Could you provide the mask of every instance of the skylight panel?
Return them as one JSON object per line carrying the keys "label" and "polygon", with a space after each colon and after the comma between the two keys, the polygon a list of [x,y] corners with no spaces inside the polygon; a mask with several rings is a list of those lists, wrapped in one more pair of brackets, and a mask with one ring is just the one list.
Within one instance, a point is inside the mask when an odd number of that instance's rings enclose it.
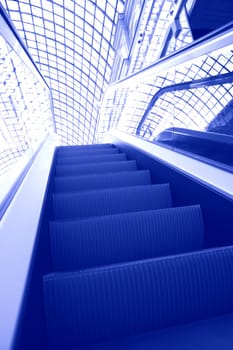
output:
{"label": "skylight panel", "polygon": [[24,26],[24,30],[25,28],[27,32],[34,32],[34,28],[33,24],[25,23]]}
{"label": "skylight panel", "polygon": [[20,21],[21,20],[21,16],[20,16],[19,12],[13,11],[11,16],[12,20],[16,21]]}
{"label": "skylight panel", "polygon": [[112,6],[110,2],[107,2],[107,6],[106,11],[107,15],[111,18],[114,19],[115,13],[115,7]]}
{"label": "skylight panel", "polygon": [[20,11],[24,14],[30,12],[30,5],[25,3],[21,1],[22,2],[19,2],[20,7]]}
{"label": "skylight panel", "polygon": [[[42,10],[40,7],[40,4],[39,6],[35,6],[31,7],[31,10],[33,14],[33,16],[42,18],[43,15]],[[32,5],[33,5],[32,1],[31,4]]]}
{"label": "skylight panel", "polygon": [[[94,33],[94,38],[97,42],[101,43],[101,35],[96,31]],[[96,27],[94,28],[96,29]]]}
{"label": "skylight panel", "polygon": [[93,17],[95,14],[95,12],[96,8],[94,4],[90,1],[86,0],[86,3],[84,7],[85,11],[85,15],[87,15],[88,11]]}
{"label": "skylight panel", "polygon": [[[99,101],[106,85],[106,81],[110,80],[110,68],[113,63],[114,52],[110,46],[113,41],[112,36],[114,32],[114,22],[116,7],[120,9],[122,0],[111,0],[110,2],[103,0],[80,0],[76,2],[72,0],[58,0],[48,1],[42,0],[22,1],[24,0],[14,1],[9,0],[5,2],[8,10],[21,32],[23,38],[28,46],[30,51],[47,80],[50,85],[52,96],[54,91],[54,99],[60,96],[60,92],[66,96],[75,95],[70,89],[74,87],[80,93],[84,96],[83,106],[88,106],[88,113],[82,113],[88,118],[92,117],[92,123],[88,123],[87,119],[85,124],[95,127],[98,119],[98,112],[97,101]],[[72,98],[69,102],[69,114],[72,115],[70,108],[77,110],[82,102],[76,101]],[[64,142],[69,143],[67,128],[62,131],[61,126],[60,133]],[[57,102],[54,105],[55,120],[58,120],[60,114],[59,110],[60,106]],[[79,135],[81,141],[85,139],[82,135],[83,131],[77,130],[68,134]],[[88,131],[92,136],[88,137],[90,142],[94,134],[94,131]],[[74,112],[74,119],[80,117]],[[85,99],[89,99],[92,103],[86,102],[85,104]],[[64,79],[63,72],[67,75]],[[18,11],[13,16],[14,11]]]}
{"label": "skylight panel", "polygon": [[103,25],[100,21],[96,20],[98,21],[95,21],[95,30],[96,30],[101,34],[103,30]]}
{"label": "skylight panel", "polygon": [[101,50],[100,49],[100,43],[98,41],[94,40],[93,43],[93,48],[97,51]]}
{"label": "skylight panel", "polygon": [[80,1],[76,2],[75,3],[75,8],[74,13],[81,18],[84,18],[84,12],[85,14],[84,6],[81,6]]}
{"label": "skylight panel", "polygon": [[109,42],[112,44],[111,42],[111,38],[112,34],[110,30],[106,29],[104,29],[104,38]]}
{"label": "skylight panel", "polygon": [[96,3],[98,7],[99,8],[105,12],[106,2],[107,1],[99,0],[95,0]]}
{"label": "skylight panel", "polygon": [[35,24],[37,28],[37,32],[38,34],[42,34],[44,33],[44,29],[43,25],[44,23],[42,19],[43,18],[40,18],[36,16],[34,18],[34,24]]}
{"label": "skylight panel", "polygon": [[19,9],[19,3],[15,1],[11,1],[3,0],[4,1],[3,5],[6,7],[10,7],[8,8],[13,11],[18,11]]}
{"label": "skylight panel", "polygon": [[104,22],[104,31],[108,31],[107,30],[111,32],[112,30],[113,25],[111,20],[109,18],[105,17]]}
{"label": "skylight panel", "polygon": [[93,14],[89,13],[91,12],[85,11],[85,19],[86,23],[90,23],[88,24],[93,25],[94,21],[94,17]]}
{"label": "skylight panel", "polygon": [[45,21],[53,22],[53,13],[44,9],[43,10],[43,17]]}
{"label": "skylight panel", "polygon": [[96,11],[95,22],[98,21],[101,23],[105,22],[104,21],[104,14],[100,9],[99,11],[98,7]]}
{"label": "skylight panel", "polygon": [[87,23],[85,23],[85,32],[86,32],[90,35],[92,36],[94,28],[92,27],[94,26],[92,26]]}
{"label": "skylight panel", "polygon": [[54,41],[55,40],[55,36],[54,31],[48,30],[46,28],[45,33],[46,37],[48,37],[48,38],[53,40]]}

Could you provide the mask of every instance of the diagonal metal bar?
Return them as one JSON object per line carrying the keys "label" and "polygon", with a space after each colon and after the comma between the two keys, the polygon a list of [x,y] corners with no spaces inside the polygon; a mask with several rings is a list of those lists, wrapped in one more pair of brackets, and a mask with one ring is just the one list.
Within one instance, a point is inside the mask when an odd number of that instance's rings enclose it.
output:
{"label": "diagonal metal bar", "polygon": [[175,84],[167,86],[159,90],[151,99],[146,110],[145,111],[139,123],[137,128],[136,135],[139,135],[142,127],[149,114],[157,101],[161,96],[169,92],[174,92],[184,90],[188,90],[206,87],[217,85],[221,85],[233,82],[233,72],[222,74],[206,78],[191,81],[183,83]]}

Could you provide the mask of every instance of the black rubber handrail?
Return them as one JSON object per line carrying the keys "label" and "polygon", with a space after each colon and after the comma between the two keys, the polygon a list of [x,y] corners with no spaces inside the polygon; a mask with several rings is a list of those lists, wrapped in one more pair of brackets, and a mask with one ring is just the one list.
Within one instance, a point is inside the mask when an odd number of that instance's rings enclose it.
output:
{"label": "black rubber handrail", "polygon": [[209,77],[196,80],[189,81],[187,82],[170,85],[160,89],[159,91],[155,93],[153,97],[151,99],[139,123],[136,131],[136,135],[139,135],[142,127],[147,117],[154,106],[157,100],[164,94],[170,92],[174,92],[184,90],[196,89],[199,88],[212,86],[217,85],[222,85],[228,83],[232,83],[233,81],[233,72],[222,74],[221,74],[214,76]]}
{"label": "black rubber handrail", "polygon": [[174,152],[179,153],[193,159],[195,159],[206,164],[213,166],[216,168],[218,168],[227,172],[233,173],[233,166],[228,164],[224,163],[224,161],[218,160],[213,159],[208,156],[202,155],[204,154],[199,154],[196,152],[190,150],[186,150],[173,145],[168,144],[161,142],[157,142],[159,143],[155,143],[159,146],[165,148]]}
{"label": "black rubber handrail", "polygon": [[206,141],[221,143],[223,143],[227,145],[232,145],[233,147],[233,136],[213,132],[203,131],[194,130],[176,127],[172,127],[166,129],[156,136],[156,138],[152,141],[155,142],[165,142],[167,141],[179,139],[179,137],[186,137],[197,138]]}

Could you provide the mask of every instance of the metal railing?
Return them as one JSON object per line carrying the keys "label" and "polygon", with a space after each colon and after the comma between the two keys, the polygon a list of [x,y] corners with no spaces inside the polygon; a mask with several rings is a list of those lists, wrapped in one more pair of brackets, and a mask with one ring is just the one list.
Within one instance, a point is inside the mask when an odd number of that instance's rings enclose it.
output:
{"label": "metal railing", "polygon": [[[215,63],[218,64],[218,60],[217,53],[221,55],[222,49],[228,48],[232,56],[231,46],[233,41],[233,21],[231,23],[172,54],[159,60],[138,72],[129,76],[110,86],[105,93],[102,103],[99,126],[99,137],[101,138],[105,132],[112,128],[117,128],[121,124],[125,126],[125,118],[131,118],[128,124],[128,129],[121,128],[122,131],[129,132],[133,130],[135,135],[137,129],[141,127],[144,123],[153,103],[157,100],[157,97],[171,90],[175,86],[179,90],[191,87],[192,81],[186,81],[188,77],[184,73],[183,81],[176,81],[175,78],[179,68],[187,64],[198,66],[200,57],[204,57],[208,58],[211,53],[216,53]],[[231,74],[232,58],[227,57],[229,65],[223,65],[223,74],[217,72],[213,73],[206,70],[204,78],[212,86],[221,83],[222,78],[229,82]],[[200,88],[202,83],[199,79],[202,75],[196,74],[196,87]],[[140,104],[136,114],[130,113],[139,100]],[[130,109],[126,111],[127,102],[130,96],[131,102]],[[159,78],[163,79],[165,83],[158,85],[156,79]],[[168,74],[174,75],[174,79],[167,78]],[[125,101],[121,102],[121,96]],[[151,91],[147,93],[150,86]],[[162,93],[158,91],[162,89]],[[209,77],[213,75],[216,77]]]}
{"label": "metal railing", "polygon": [[170,85],[160,89],[151,99],[149,103],[147,108],[144,113],[137,128],[136,135],[139,135],[145,121],[153,107],[161,96],[166,93],[170,92],[174,92],[178,91],[195,89],[199,88],[225,84],[232,83],[233,81],[233,72],[229,72],[231,73],[219,74],[219,75],[201,79],[189,81],[188,82]]}

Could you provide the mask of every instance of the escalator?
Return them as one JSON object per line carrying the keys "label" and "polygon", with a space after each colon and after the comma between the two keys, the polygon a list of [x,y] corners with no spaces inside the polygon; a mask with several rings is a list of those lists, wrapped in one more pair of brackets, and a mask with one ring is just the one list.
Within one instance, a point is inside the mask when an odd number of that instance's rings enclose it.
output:
{"label": "escalator", "polygon": [[[9,123],[16,131],[19,121],[14,97],[8,94],[13,85],[21,90],[18,62],[24,63],[25,77],[21,81],[34,82],[30,77],[36,77],[42,89],[45,100],[40,100],[29,92],[28,98],[22,94],[22,102],[32,119],[22,124],[42,126],[27,134],[16,133],[14,137],[18,149],[22,145],[22,155],[29,156],[29,161],[20,175],[16,172],[13,185],[0,209],[1,221],[1,244],[0,350],[75,349],[232,349],[233,345],[233,247],[233,229],[232,144],[231,137],[223,136],[224,141],[200,138],[182,133],[169,135],[153,142],[164,121],[166,129],[178,121],[177,125],[186,128],[201,121],[202,130],[231,133],[231,119],[228,115],[232,100],[232,23],[205,38],[183,48],[110,86],[101,100],[101,113],[95,136],[87,127],[95,125],[92,112],[66,115],[65,107],[63,122],[54,123],[53,107],[50,103],[51,91],[1,7],[2,26],[1,37],[6,52],[2,62],[14,63],[10,68],[12,80],[8,74],[4,83],[5,111],[7,116],[11,110],[16,119]],[[200,21],[200,10],[205,18],[204,5],[197,1],[190,18],[194,39],[200,38],[229,21],[232,12],[224,9],[225,14],[218,22]],[[53,156],[60,124],[65,136],[64,143],[94,142],[110,142],[100,145],[58,147]],[[35,105],[39,108],[39,124],[34,121]],[[9,164],[13,153],[9,147],[7,159]],[[175,17],[175,32],[179,32],[179,22]],[[39,92],[38,85],[33,85],[29,90]],[[41,143],[37,150],[38,134],[41,136]],[[101,141],[110,135],[113,139],[109,141]],[[99,108],[99,99],[96,105],[93,101],[92,106]],[[33,76],[26,74],[29,67]],[[84,117],[90,115],[93,123]],[[80,131],[73,130],[75,124]],[[66,123],[72,115],[72,122]],[[221,108],[213,109],[220,104]]]}
{"label": "escalator", "polygon": [[233,249],[230,245],[225,247],[208,247],[206,243],[206,224],[201,207],[198,202],[190,205],[177,206],[175,194],[169,183],[155,183],[152,173],[147,169],[141,169],[140,163],[113,145],[104,145],[59,147],[56,151],[52,182],[53,190],[49,229],[51,268],[43,277],[44,311],[49,349],[169,349],[186,349],[190,346],[197,349],[218,348],[231,349],[233,341],[233,280],[232,275]]}

